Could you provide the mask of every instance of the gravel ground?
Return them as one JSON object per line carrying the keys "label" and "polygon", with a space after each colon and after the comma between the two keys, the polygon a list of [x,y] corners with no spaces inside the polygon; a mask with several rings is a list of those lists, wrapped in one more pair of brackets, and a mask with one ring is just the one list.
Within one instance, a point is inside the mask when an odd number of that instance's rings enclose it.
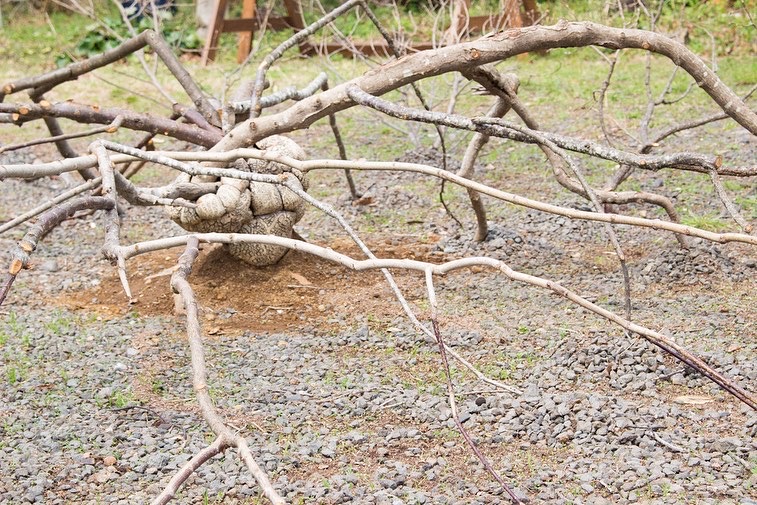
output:
{"label": "gravel ground", "polygon": [[[461,419],[484,453],[521,495],[536,503],[726,503],[757,504],[757,415],[641,339],[625,337],[622,332],[558,298],[480,271],[439,279],[438,288],[443,311],[442,329],[448,342],[490,376],[519,389],[518,395],[495,389],[453,365]],[[182,318],[150,316],[124,304],[105,314],[86,307],[69,311],[58,300],[92,288],[114,272],[99,258],[100,216],[66,222],[46,238],[34,256],[34,270],[22,273],[3,309],[0,327],[0,503],[148,503],[182,464],[213,439],[193,401]],[[451,418],[437,352],[399,315],[377,318],[371,308],[394,304],[390,298],[333,305],[333,312],[285,331],[249,330],[207,337],[210,393],[231,425],[245,434],[257,460],[267,469],[277,489],[292,503],[455,504],[507,503],[506,498],[465,446]],[[669,235],[619,230],[629,254],[636,321],[671,334],[752,392],[757,382],[754,281],[757,266],[753,249],[696,242],[684,252]],[[531,212],[516,211],[494,225],[486,243],[472,243],[472,229],[458,229],[434,203],[435,195],[400,189],[407,176],[376,174],[371,190],[377,204],[355,207],[339,195],[328,200],[356,222],[386,210],[426,208],[423,221],[400,239],[379,228],[365,234],[380,250],[432,234],[427,254],[448,258],[474,254],[497,257],[526,272],[555,278],[603,306],[620,311],[621,282],[599,226]],[[203,466],[181,491],[176,503],[262,503],[257,487],[232,452]],[[63,180],[3,183],[2,218],[65,187]],[[124,231],[129,239],[177,232],[177,228],[156,209],[129,209]],[[334,226],[310,212],[301,229],[312,241],[336,232]],[[401,276],[408,297],[423,313],[423,284]],[[15,230],[0,239],[4,252],[21,233]],[[254,286],[238,286],[239,297],[255,297]]]}

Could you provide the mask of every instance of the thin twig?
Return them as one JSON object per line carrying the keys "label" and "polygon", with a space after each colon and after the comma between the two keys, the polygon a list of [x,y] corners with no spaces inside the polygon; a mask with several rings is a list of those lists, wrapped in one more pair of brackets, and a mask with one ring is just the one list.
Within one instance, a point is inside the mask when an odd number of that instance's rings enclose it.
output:
{"label": "thin twig", "polygon": [[602,84],[597,98],[598,106],[598,114],[600,126],[604,136],[605,140],[609,146],[614,147],[614,143],[606,125],[605,118],[605,103],[607,94],[615,68],[621,54],[620,50],[616,50],[609,59],[609,66],[607,74]]}
{"label": "thin twig", "polygon": [[[347,153],[336,118],[336,114],[329,114],[329,123],[339,154],[340,159],[347,160]],[[352,199],[356,200],[362,196],[357,190],[353,177],[349,169],[345,169],[344,173]],[[327,91],[329,88],[328,83],[325,79],[321,86],[322,91]]]}
{"label": "thin twig", "polygon": [[746,221],[727,193],[718,174],[714,171],[710,171],[710,177],[716,192],[716,193],[729,214],[745,233],[751,233],[753,229],[752,225]]}
{"label": "thin twig", "polygon": [[683,448],[665,440],[655,431],[651,431],[653,437],[657,442],[673,451],[673,452],[684,453],[689,452]]}
{"label": "thin twig", "polygon": [[68,134],[64,134],[38,139],[16,144],[11,144],[0,147],[0,153],[52,142],[56,142],[95,135],[101,133],[115,133],[121,125],[123,118],[122,116],[117,116],[112,123],[106,126],[96,128],[82,132]]}
{"label": "thin twig", "polygon": [[363,0],[349,0],[312,24],[301,30],[278,46],[267,55],[259,65],[256,73],[256,77],[250,102],[250,114],[251,118],[256,118],[261,114],[262,108],[261,99],[265,86],[265,78],[268,70],[274,62],[280,58],[287,50],[304,41],[316,31],[359,4]]}
{"label": "thin twig", "polygon": [[425,272],[425,277],[428,297],[431,310],[431,324],[433,331],[439,350],[442,362],[448,394],[448,398],[452,416],[459,431],[470,448],[489,474],[501,485],[503,489],[510,497],[513,503],[523,503],[520,499],[489,462],[472,439],[460,420],[456,404],[454,389],[451,376],[449,363],[446,354],[446,347],[439,329],[437,303],[433,282],[433,271],[428,268]]}
{"label": "thin twig", "polygon": [[101,178],[97,177],[71,189],[44,203],[22,214],[0,226],[0,233],[5,232],[55,206],[73,197],[90,189],[97,187],[101,183]]}

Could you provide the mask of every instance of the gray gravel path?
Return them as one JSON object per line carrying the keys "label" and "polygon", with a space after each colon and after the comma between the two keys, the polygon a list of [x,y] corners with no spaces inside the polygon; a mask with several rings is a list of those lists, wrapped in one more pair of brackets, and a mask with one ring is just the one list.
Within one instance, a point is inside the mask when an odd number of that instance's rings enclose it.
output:
{"label": "gray gravel path", "polygon": [[[534,503],[714,503],[753,504],[757,498],[757,416],[641,339],[626,339],[619,330],[550,295],[480,272],[439,280],[446,340],[488,374],[522,390],[518,396],[495,390],[454,366],[453,373],[463,423],[505,478]],[[124,304],[122,316],[64,309],[47,301],[92,286],[111,271],[99,257],[99,216],[67,222],[44,241],[35,255],[34,270],[22,273],[5,307],[0,330],[0,504],[47,503],[146,503],[156,496],[178,467],[213,438],[197,412],[191,389],[188,354],[181,318],[145,316]],[[211,394],[230,423],[245,434],[256,457],[269,473],[277,489],[293,503],[458,504],[507,503],[504,496],[468,451],[453,425],[435,347],[423,341],[402,317],[376,318],[356,304],[335,311],[325,328],[309,322],[285,332],[241,332],[206,339]],[[743,248],[696,243],[689,252],[680,252],[672,239],[650,243],[639,233],[622,231],[627,244],[652,247],[630,261],[638,321],[668,332],[752,391],[757,383],[757,348],[754,305],[755,254]],[[441,237],[433,248],[440,255],[484,254],[502,258],[531,274],[563,275],[566,285],[617,311],[620,282],[613,266],[599,261],[594,251],[607,249],[597,226],[529,212],[515,212],[481,244],[471,242],[472,229],[460,230],[432,209],[420,232]],[[175,503],[262,503],[257,487],[231,452],[201,468],[181,492]],[[404,176],[379,175],[371,191],[381,199],[378,207],[352,206],[340,196],[329,199],[353,219],[405,206],[435,209],[434,196],[396,190]],[[3,216],[64,187],[62,180],[4,183]],[[143,237],[176,231],[155,209],[130,209],[126,228]],[[313,240],[335,229],[311,215],[304,222]],[[423,309],[422,284],[406,284],[409,298]],[[3,252],[21,235],[14,232],[0,240]],[[385,230],[367,233],[375,239]]]}

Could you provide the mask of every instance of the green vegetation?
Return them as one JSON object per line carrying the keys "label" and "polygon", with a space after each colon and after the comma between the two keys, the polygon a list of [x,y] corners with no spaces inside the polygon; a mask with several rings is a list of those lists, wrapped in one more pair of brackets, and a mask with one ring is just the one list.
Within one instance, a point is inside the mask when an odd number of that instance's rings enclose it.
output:
{"label": "green vegetation", "polygon": [[[499,70],[518,74],[521,82],[519,95],[545,128],[577,136],[596,136],[598,129],[598,98],[601,85],[607,74],[610,49],[557,49],[545,54],[530,54],[504,61]],[[710,33],[723,42],[716,49],[719,76],[738,93],[744,93],[757,79],[754,31],[740,6],[729,8],[723,2],[667,2],[657,25],[662,32],[687,38],[688,47],[708,61],[712,55]],[[0,30],[0,58],[7,62],[0,78],[4,81],[53,68],[59,48],[72,55],[94,30],[105,38],[106,26],[117,27],[121,17],[110,1],[95,2],[102,24],[94,29],[92,19],[60,10],[49,12],[49,21],[33,12],[17,11],[15,22]],[[401,124],[377,114],[355,109],[339,114],[340,124],[350,158],[394,160],[413,147],[428,147],[437,141],[434,129],[427,125]],[[566,193],[556,182],[542,153],[535,146],[495,140],[481,152],[482,181],[521,195],[546,199]],[[86,101],[160,114],[171,112],[148,81],[134,57],[54,90],[55,99],[86,97]],[[605,98],[606,122],[618,141],[633,144],[646,109],[645,71],[648,59],[642,51],[623,51]],[[300,59],[293,49],[270,70],[271,92],[290,85],[302,86],[321,71],[326,69],[332,84],[362,73],[369,67],[363,62],[335,55],[326,63],[317,59]],[[648,26],[645,16],[638,12],[618,13],[614,7],[606,12],[593,0],[569,2],[542,2],[538,5],[546,25],[560,19],[597,21],[616,26]],[[682,188],[684,199],[695,193],[699,199],[691,204],[686,217],[691,224],[703,218],[713,230],[719,227],[712,214],[720,212],[706,178],[670,172],[665,174],[666,189]],[[192,56],[184,56],[182,61],[200,84],[217,95],[225,85],[224,78],[236,68],[235,34],[223,34],[217,63],[203,68]],[[707,95],[694,86],[683,101],[657,107],[649,128],[655,132],[673,123],[711,113],[715,108]],[[376,13],[391,30],[401,30],[414,40],[425,40],[432,37],[433,21],[426,11],[409,8],[398,17],[392,7],[376,6]],[[420,234],[424,228],[407,223],[403,210],[378,212],[368,206],[358,208],[355,224],[366,233],[381,232],[390,226]],[[311,157],[332,157],[337,154],[324,120],[304,133]],[[419,85],[438,111],[446,108],[454,76],[448,75],[422,80]],[[336,26],[355,40],[378,38],[375,29],[364,16],[354,13],[336,22]],[[664,57],[651,56],[650,90],[655,98],[664,90],[676,66]],[[316,198],[326,198],[344,190],[341,174],[320,172],[310,191]],[[480,115],[489,107],[492,98],[465,92],[458,97],[455,110],[461,114]],[[728,187],[734,200],[748,218],[757,215],[757,197],[744,184]],[[580,157],[590,184],[603,185],[614,164]],[[191,5],[181,5],[177,16],[164,25],[167,34],[186,33],[194,25]],[[447,185],[444,198],[461,219],[470,217],[465,191]],[[471,133],[447,130],[447,147],[452,156],[459,159]],[[683,72],[676,72],[667,98],[673,100],[688,92],[693,80]],[[253,60],[253,67],[269,49],[290,35],[291,31],[268,32]],[[186,102],[182,89],[160,64],[156,66],[159,79],[169,93]],[[740,146],[714,143],[697,147],[704,152],[726,154],[738,151]],[[417,181],[419,192],[439,185],[438,181],[407,177],[402,186]],[[505,205],[490,208],[490,218],[495,221],[516,210]],[[620,186],[625,190],[646,190],[642,174]],[[38,125],[32,123],[17,131],[20,140],[36,136]],[[475,2],[475,14],[481,14],[497,1]],[[417,102],[397,92],[387,98],[417,106]],[[418,209],[417,221],[439,208]],[[315,20],[316,10],[306,9],[306,21]],[[91,40],[92,51],[109,42]],[[151,178],[163,175],[146,171],[137,177]],[[112,139],[117,141],[129,134],[119,130]],[[417,138],[419,146],[413,146],[408,138]],[[237,76],[227,83],[234,89]],[[152,67],[154,55],[145,55]],[[364,174],[355,174],[359,186]]]}
{"label": "green vegetation", "polygon": [[109,405],[116,408],[121,408],[129,405],[134,402],[134,398],[133,394],[130,390],[126,390],[122,391],[114,391],[108,399]]}
{"label": "green vegetation", "polygon": [[[511,378],[514,372],[519,368],[527,367],[529,368],[534,366],[538,359],[537,355],[529,352],[518,352],[514,354],[509,354],[502,352],[492,357],[490,362],[480,367],[481,371],[488,377],[498,380],[505,381]],[[520,327],[518,331],[520,334]]]}
{"label": "green vegetation", "polygon": [[19,321],[17,314],[12,310],[0,327],[0,353],[2,353],[2,364],[4,371],[5,380],[12,385],[27,379],[29,374],[29,370],[32,364],[32,345],[31,336],[25,329],[23,322]]}
{"label": "green vegetation", "polygon": [[[60,67],[68,64],[76,59],[88,58],[114,48],[131,35],[130,28],[118,14],[117,16],[108,16],[97,22],[89,25],[85,28],[85,34],[71,52],[58,55],[56,59],[56,65]],[[178,51],[198,51],[201,47],[201,41],[195,30],[187,27],[192,25],[185,16],[180,16],[166,20],[160,26],[163,37],[167,43]],[[131,27],[136,33],[155,28],[152,19],[144,17],[133,22]]]}
{"label": "green vegetation", "polygon": [[62,335],[69,334],[76,326],[76,321],[71,315],[59,310],[53,310],[51,319],[47,321],[43,324],[45,330],[54,335]]}
{"label": "green vegetation", "polygon": [[712,213],[704,214],[694,214],[687,210],[681,219],[682,224],[683,224],[715,232],[722,232],[727,230],[731,226],[730,223],[720,216]]}

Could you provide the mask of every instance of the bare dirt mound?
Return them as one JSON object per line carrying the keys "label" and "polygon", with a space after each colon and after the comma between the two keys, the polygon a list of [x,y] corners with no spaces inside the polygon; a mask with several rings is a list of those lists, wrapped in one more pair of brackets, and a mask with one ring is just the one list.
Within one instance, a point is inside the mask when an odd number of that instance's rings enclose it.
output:
{"label": "bare dirt mound", "polygon": [[[251,268],[230,255],[219,245],[205,245],[193,271],[191,280],[200,303],[208,335],[230,334],[241,331],[262,332],[278,332],[306,326],[330,327],[335,314],[370,312],[383,319],[399,315],[401,310],[379,271],[357,273],[325,260],[294,251],[288,253],[277,265]],[[182,249],[149,253],[130,264],[129,280],[134,300],[130,306],[114,268],[105,272],[98,286],[54,298],[53,302],[73,310],[93,311],[105,316],[121,316],[126,309],[143,316],[163,316],[176,311],[174,298],[168,285]],[[420,247],[394,246],[376,243],[376,254],[382,257],[410,257],[438,262],[444,256],[433,251],[432,243]],[[338,240],[329,245],[333,248],[358,259],[362,254],[355,245],[345,240]]]}

